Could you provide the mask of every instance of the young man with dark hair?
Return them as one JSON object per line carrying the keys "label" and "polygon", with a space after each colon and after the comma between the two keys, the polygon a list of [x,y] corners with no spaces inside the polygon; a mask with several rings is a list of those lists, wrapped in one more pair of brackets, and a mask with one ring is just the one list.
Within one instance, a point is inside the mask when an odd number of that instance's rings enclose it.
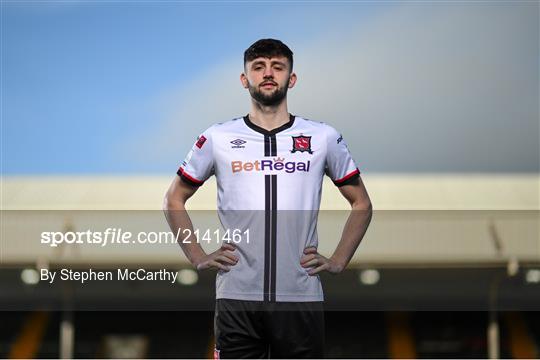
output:
{"label": "young man with dark hair", "polygon": [[[295,85],[297,77],[293,70],[293,52],[279,40],[262,39],[250,46],[244,53],[244,70],[239,79],[251,96],[251,109],[248,115],[212,126],[200,135],[178,172],[165,197],[164,209],[173,233],[179,228],[193,228],[184,204],[211,175],[215,174],[218,185],[218,209],[221,222],[226,229],[250,229],[249,238],[237,244],[225,243],[215,252],[207,254],[196,241],[180,244],[189,261],[199,270],[216,269],[215,358],[320,358],[324,356],[324,320],[322,287],[318,274],[323,271],[338,275],[346,267],[363,237],[371,220],[371,203],[356,166],[341,135],[331,126],[292,115],[287,110],[287,91]],[[327,258],[317,252],[318,242],[316,227],[323,178],[327,174],[352,206],[340,240],[332,256]]]}

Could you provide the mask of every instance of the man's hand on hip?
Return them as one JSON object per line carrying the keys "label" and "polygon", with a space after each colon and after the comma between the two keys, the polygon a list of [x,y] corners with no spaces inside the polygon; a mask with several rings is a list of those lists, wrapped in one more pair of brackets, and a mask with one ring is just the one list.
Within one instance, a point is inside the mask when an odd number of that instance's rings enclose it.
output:
{"label": "man's hand on hip", "polygon": [[237,249],[235,246],[229,243],[225,243],[217,250],[209,254],[204,256],[194,264],[196,266],[197,270],[214,269],[226,271],[228,272],[230,270],[230,266],[236,265],[238,261],[238,257],[231,252]]}
{"label": "man's hand on hip", "polygon": [[321,255],[317,252],[317,248],[313,247],[308,247],[304,249],[304,255],[301,257],[300,262],[301,266],[305,268],[316,267],[308,272],[309,275],[314,275],[324,270],[329,272],[333,274],[338,274],[345,268],[334,259],[325,257]]}

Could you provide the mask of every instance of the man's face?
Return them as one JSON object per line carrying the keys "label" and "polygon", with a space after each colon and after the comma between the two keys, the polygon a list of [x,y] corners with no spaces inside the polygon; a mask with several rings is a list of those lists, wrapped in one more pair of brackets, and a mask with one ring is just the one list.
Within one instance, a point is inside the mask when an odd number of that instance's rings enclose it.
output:
{"label": "man's face", "polygon": [[293,87],[296,81],[296,75],[292,73],[287,58],[283,57],[268,58],[260,57],[246,63],[245,68],[245,73],[241,75],[241,79],[243,86],[249,90],[251,97],[264,106],[276,106],[285,99],[288,89]]}

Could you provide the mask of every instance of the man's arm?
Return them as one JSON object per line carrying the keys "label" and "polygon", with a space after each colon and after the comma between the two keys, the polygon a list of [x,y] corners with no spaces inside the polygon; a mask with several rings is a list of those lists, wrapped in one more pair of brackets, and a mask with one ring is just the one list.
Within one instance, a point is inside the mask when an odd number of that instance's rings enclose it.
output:
{"label": "man's arm", "polygon": [[179,240],[179,244],[189,261],[199,270],[213,268],[227,271],[231,270],[228,265],[235,265],[239,259],[232,253],[236,248],[231,244],[225,243],[216,251],[207,255],[193,234],[193,226],[190,218],[185,208],[186,201],[195,193],[198,188],[187,184],[177,176],[173,181],[168,190],[164,198],[163,207],[164,213],[172,232],[176,234],[179,229],[189,229],[191,236],[185,242]]}
{"label": "man's arm", "polygon": [[318,253],[316,247],[309,247],[304,250],[304,254],[301,259],[301,265],[306,268],[316,266],[308,274],[313,275],[325,270],[335,274],[339,273],[345,269],[365,234],[372,218],[372,204],[360,176],[356,181],[350,184],[339,187],[341,194],[347,199],[351,206],[351,210],[343,231],[341,239],[334,253],[330,258],[326,258]]}

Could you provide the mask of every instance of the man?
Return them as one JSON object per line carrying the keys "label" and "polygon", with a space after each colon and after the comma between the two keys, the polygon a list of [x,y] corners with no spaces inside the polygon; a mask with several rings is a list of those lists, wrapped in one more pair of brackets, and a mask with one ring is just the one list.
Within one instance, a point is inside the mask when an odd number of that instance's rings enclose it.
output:
{"label": "man", "polygon": [[[207,255],[196,240],[180,244],[188,259],[198,270],[216,269],[215,358],[321,358],[324,354],[324,330],[323,293],[318,273],[325,271],[337,275],[346,267],[364,235],[371,219],[371,202],[342,136],[331,126],[289,114],[287,106],[287,91],[295,85],[297,77],[293,70],[293,53],[282,41],[262,38],[244,52],[244,70],[239,79],[251,96],[251,110],[247,116],[212,126],[200,135],[165,196],[164,209],[173,233],[179,228],[193,228],[184,204],[205,180],[215,173],[218,186],[218,208],[220,219],[226,230],[239,229],[243,235],[242,241],[225,243],[215,252]],[[325,173],[333,180],[352,208],[337,248],[329,259],[319,254],[316,227],[323,178]]]}

